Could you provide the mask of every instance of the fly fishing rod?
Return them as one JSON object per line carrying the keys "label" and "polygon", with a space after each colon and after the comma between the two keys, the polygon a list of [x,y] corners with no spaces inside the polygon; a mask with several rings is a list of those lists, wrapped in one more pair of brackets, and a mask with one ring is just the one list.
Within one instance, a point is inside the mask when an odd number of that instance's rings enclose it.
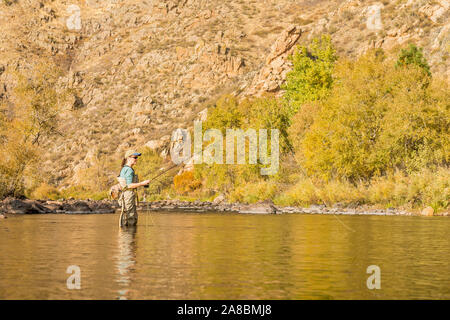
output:
{"label": "fly fishing rod", "polygon": [[[164,174],[168,172],[174,168],[179,166],[183,163],[181,162],[180,164],[176,164],[167,169],[162,172],[161,172],[152,178],[148,180],[152,181],[156,179]],[[144,188],[148,188],[149,186],[148,184],[144,186]]]}
{"label": "fly fishing rod", "polygon": [[[164,170],[152,178],[148,180],[150,181],[154,181],[158,178],[164,174],[177,167],[181,165],[182,163],[182,162],[178,164],[176,164],[174,165],[165,170]],[[150,213],[149,203],[147,200],[147,208],[148,214],[149,214],[152,221],[153,226],[154,224],[154,222],[152,217]],[[145,188],[149,188],[149,184],[148,184],[143,187]],[[148,223],[145,224],[148,225]]]}

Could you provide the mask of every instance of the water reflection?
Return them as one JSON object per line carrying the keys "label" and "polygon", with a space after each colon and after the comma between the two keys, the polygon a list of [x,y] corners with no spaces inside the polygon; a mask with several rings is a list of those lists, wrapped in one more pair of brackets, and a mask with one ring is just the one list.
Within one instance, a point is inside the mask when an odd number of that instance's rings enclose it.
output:
{"label": "water reflection", "polygon": [[[450,257],[448,236],[450,229],[450,221],[447,217],[429,219],[420,217],[372,217],[344,216],[338,221],[332,216],[306,215],[278,215],[274,216],[161,213],[152,213],[154,223],[141,219],[138,226],[119,230],[116,215],[46,215],[16,216],[0,222],[0,299],[412,299],[450,299]],[[69,265],[77,265],[81,268],[82,290],[69,290],[66,285],[67,275],[66,270]],[[369,265],[378,265],[381,270],[381,290],[368,290],[366,283],[368,276],[366,270]]]}
{"label": "water reflection", "polygon": [[133,268],[136,262],[136,245],[135,238],[137,226],[132,226],[124,228],[119,228],[118,235],[118,248],[116,260],[117,274],[117,283],[119,284],[118,297],[121,300],[126,300],[130,289],[131,279]]}

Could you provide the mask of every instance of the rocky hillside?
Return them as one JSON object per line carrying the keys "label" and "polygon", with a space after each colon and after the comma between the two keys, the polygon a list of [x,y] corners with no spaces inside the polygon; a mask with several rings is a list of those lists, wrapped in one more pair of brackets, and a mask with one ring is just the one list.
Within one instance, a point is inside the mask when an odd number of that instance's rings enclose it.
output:
{"label": "rocky hillside", "polygon": [[373,47],[393,50],[411,41],[422,47],[434,73],[449,78],[449,15],[450,1],[401,0],[380,2],[357,0],[340,1],[324,0],[159,0],[78,0],[72,1],[0,0],[0,100],[9,103],[14,83],[13,73],[17,71],[25,73],[42,59],[49,59],[65,73],[60,80],[60,88],[71,88],[71,102],[61,108],[59,130],[63,133],[44,142],[45,155],[44,168],[51,168],[48,173],[52,183],[62,186],[78,182],[78,170],[91,166],[100,158],[118,159],[125,149],[146,145],[163,149],[174,128],[191,126],[193,119],[204,116],[206,108],[219,96],[225,93],[234,93],[240,95],[259,95],[264,92],[278,92],[290,65],[286,58],[295,46],[323,33],[331,35],[340,55],[354,57]]}

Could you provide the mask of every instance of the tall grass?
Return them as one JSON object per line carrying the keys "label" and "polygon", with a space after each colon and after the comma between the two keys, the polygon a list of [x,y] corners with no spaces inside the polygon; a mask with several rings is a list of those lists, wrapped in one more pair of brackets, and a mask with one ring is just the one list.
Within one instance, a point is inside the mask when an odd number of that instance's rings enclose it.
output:
{"label": "tall grass", "polygon": [[330,206],[338,204],[343,206],[368,205],[381,208],[400,207],[413,210],[429,206],[433,207],[436,211],[442,211],[448,209],[450,196],[450,169],[446,167],[441,167],[436,170],[426,169],[415,173],[409,174],[399,171],[382,177],[378,177],[366,182],[352,183],[346,180],[315,180],[302,174],[295,183],[281,186],[273,181],[263,181],[239,186],[230,194],[230,200],[251,203],[263,200],[274,200],[274,204],[283,205],[307,206],[315,204],[323,204]]}

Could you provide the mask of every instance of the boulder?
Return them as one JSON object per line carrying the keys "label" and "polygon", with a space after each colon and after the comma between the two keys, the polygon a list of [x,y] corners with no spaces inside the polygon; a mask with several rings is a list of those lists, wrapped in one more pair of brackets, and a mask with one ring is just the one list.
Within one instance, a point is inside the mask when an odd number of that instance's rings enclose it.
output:
{"label": "boulder", "polygon": [[166,141],[160,139],[158,140],[150,140],[144,145],[153,150],[154,150],[158,149],[164,145]]}
{"label": "boulder", "polygon": [[431,207],[429,206],[425,208],[421,211],[421,215],[424,216],[433,216],[434,214],[434,209]]}
{"label": "boulder", "polygon": [[33,200],[27,200],[8,198],[3,201],[3,207],[6,212],[16,214],[31,214],[50,213],[54,213],[51,209],[44,206],[39,201]]}
{"label": "boulder", "polygon": [[239,209],[239,213],[250,214],[276,214],[278,211],[271,201],[261,201],[254,204],[244,205],[242,205]]}
{"label": "boulder", "polygon": [[57,212],[62,210],[62,203],[59,201],[46,201],[44,205],[50,210],[53,212]]}
{"label": "boulder", "polygon": [[62,208],[65,212],[66,213],[90,213],[93,211],[92,210],[89,206],[86,201],[72,200],[64,203],[63,202]]}
{"label": "boulder", "polygon": [[217,205],[223,203],[225,200],[225,196],[222,194],[219,195],[214,199],[212,203],[215,205]]}
{"label": "boulder", "polygon": [[115,212],[115,206],[110,201],[104,200],[102,201],[89,201],[87,204],[90,209],[93,213],[111,213]]}

